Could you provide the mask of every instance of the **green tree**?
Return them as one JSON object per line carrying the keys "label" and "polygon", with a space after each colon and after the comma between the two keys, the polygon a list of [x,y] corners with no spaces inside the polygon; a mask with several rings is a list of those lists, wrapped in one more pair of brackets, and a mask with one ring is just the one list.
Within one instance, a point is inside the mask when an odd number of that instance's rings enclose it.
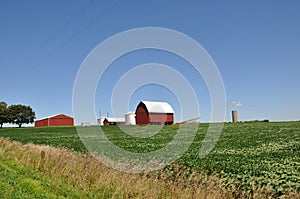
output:
{"label": "green tree", "polygon": [[9,114],[11,117],[9,122],[15,124],[16,124],[20,127],[19,128],[23,125],[21,124],[26,124],[33,123],[35,118],[35,113],[30,106],[27,106],[19,104],[17,105],[12,105],[8,107]]}
{"label": "green tree", "polygon": [[0,102],[0,128],[2,128],[3,124],[9,122],[9,117],[7,107],[7,103],[5,102]]}

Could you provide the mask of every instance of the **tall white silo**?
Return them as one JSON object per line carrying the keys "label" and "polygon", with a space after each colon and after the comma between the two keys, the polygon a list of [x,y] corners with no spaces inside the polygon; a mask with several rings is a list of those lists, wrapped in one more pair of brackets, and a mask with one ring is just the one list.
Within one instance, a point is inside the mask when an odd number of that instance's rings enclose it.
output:
{"label": "tall white silo", "polygon": [[136,121],[135,116],[136,116],[134,112],[129,112],[125,114],[125,119],[126,125],[136,125]]}

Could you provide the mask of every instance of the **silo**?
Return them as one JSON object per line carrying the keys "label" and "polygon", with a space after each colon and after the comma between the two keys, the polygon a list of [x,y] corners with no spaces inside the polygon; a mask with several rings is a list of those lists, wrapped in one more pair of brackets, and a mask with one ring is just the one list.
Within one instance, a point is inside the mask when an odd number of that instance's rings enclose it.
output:
{"label": "silo", "polygon": [[98,122],[98,125],[103,126],[104,125],[103,121],[104,122],[105,117],[100,117],[97,122]]}
{"label": "silo", "polygon": [[126,125],[136,125],[135,114],[134,112],[129,112],[125,114],[125,119]]}
{"label": "silo", "polygon": [[237,110],[233,110],[232,113],[232,121],[233,123],[237,123],[238,121],[238,114]]}

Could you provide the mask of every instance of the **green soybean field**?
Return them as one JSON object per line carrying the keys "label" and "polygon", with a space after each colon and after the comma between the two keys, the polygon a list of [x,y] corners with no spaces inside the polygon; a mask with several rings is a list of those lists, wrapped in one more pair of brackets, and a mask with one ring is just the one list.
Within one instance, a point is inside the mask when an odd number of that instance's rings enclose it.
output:
{"label": "green soybean field", "polygon": [[[224,186],[234,186],[239,190],[243,190],[250,195],[254,190],[259,188],[271,190],[275,198],[290,192],[296,193],[300,193],[300,122],[241,122],[239,123],[225,123],[221,135],[212,151],[208,155],[203,158],[199,158],[198,154],[205,136],[208,130],[209,124],[199,124],[197,133],[193,141],[186,152],[173,163],[162,170],[166,173],[179,173],[178,169],[187,172],[180,172],[180,175],[188,175],[194,171],[204,172],[208,175],[215,175],[224,180]],[[27,127],[25,128],[4,128],[0,129],[0,136],[12,140],[18,141],[24,144],[29,143],[65,148],[71,151],[78,152],[84,154],[88,153],[77,132],[75,127],[47,127],[39,128]],[[134,137],[125,133],[117,126],[101,127],[110,142],[119,147],[125,150],[140,153],[154,151],[168,144],[173,139],[177,132],[179,125],[163,126],[159,133],[147,138]],[[133,126],[125,127],[127,131],[136,131],[137,127]]]}

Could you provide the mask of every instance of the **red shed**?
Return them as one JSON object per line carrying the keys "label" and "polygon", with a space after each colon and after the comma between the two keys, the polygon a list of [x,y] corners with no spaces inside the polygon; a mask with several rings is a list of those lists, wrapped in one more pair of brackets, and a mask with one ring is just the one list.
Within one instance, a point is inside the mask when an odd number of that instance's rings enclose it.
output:
{"label": "red shed", "polygon": [[72,117],[62,114],[57,114],[59,115],[49,116],[49,117],[38,120],[35,121],[35,127],[52,126],[74,126],[74,119]]}
{"label": "red shed", "polygon": [[121,126],[125,125],[125,118],[105,118],[103,121],[103,125],[105,126],[109,126],[114,125]]}
{"label": "red shed", "polygon": [[136,124],[138,125],[153,124],[159,125],[163,124],[164,125],[169,125],[174,123],[174,111],[170,104],[166,102],[159,102],[141,101],[138,105],[135,112],[136,116]]}

